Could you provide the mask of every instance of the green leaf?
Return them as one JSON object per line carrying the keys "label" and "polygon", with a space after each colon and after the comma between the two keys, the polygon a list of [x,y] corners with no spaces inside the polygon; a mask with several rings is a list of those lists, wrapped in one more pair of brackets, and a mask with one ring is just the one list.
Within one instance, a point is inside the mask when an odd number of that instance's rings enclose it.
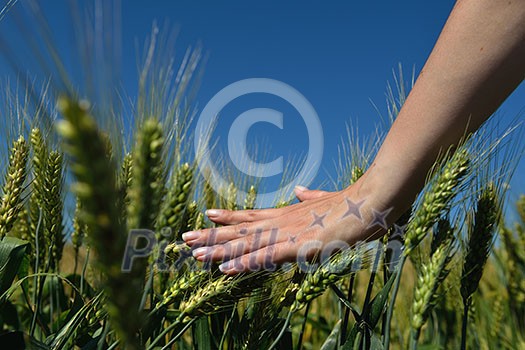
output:
{"label": "green leaf", "polygon": [[19,280],[23,280],[22,287],[25,291],[29,291],[29,280],[27,279],[23,279],[29,274],[29,270],[30,262],[28,254],[24,254],[24,256],[20,265],[17,276]]}
{"label": "green leaf", "polygon": [[80,310],[84,305],[84,303],[81,297],[77,294],[75,294],[75,298],[72,303],[68,310],[64,311],[68,313],[66,313],[65,317],[61,320],[60,325],[63,325],[69,322]]}
{"label": "green leaf", "polygon": [[[163,321],[166,316],[167,310],[164,306],[151,312],[150,312],[141,331],[143,340],[145,341],[153,337],[156,332],[160,332],[163,324]],[[178,313],[176,316],[171,319],[175,319],[178,317]]]}
{"label": "green leaf", "polygon": [[361,350],[362,337],[363,335],[361,331],[360,330],[357,334],[355,339],[353,343],[353,349],[357,350]]}
{"label": "green leaf", "polygon": [[[370,332],[372,333],[372,350],[374,345],[374,337],[373,330],[376,326],[379,321],[381,316],[384,312],[389,293],[393,284],[396,275],[394,273],[389,279],[383,288],[373,299],[370,304],[369,310],[364,318],[367,324],[370,328]],[[349,350],[355,348],[356,342],[359,347],[358,339],[360,341],[362,334],[359,328],[359,324],[360,323],[356,322],[348,335],[341,350]]]}
{"label": "green leaf", "polygon": [[[70,274],[66,276],[66,279],[78,289],[83,291],[83,297],[89,299],[95,297],[97,293],[96,292],[90,284],[84,279],[82,279],[82,276],[78,274]],[[82,287],[81,289],[81,285],[82,283]]]}
{"label": "green leaf", "polygon": [[326,340],[323,344],[320,350],[336,350],[337,348],[337,344],[339,337],[340,330],[341,324],[341,320],[339,320],[336,324]]}
{"label": "green leaf", "polygon": [[65,293],[63,279],[64,278],[55,275],[47,277],[44,283],[43,298],[53,298],[53,302],[59,302],[53,306],[58,307],[62,310],[66,310],[68,307],[69,300]]}
{"label": "green leaf", "polygon": [[[28,246],[29,242],[13,237],[5,237],[0,243],[0,295],[4,294],[4,292],[8,290],[16,277]],[[0,299],[0,305],[2,302]]]}
{"label": "green leaf", "polygon": [[382,350],[384,349],[383,344],[381,340],[376,334],[372,334],[371,341],[371,345],[370,350]]}
{"label": "green leaf", "polygon": [[351,311],[357,323],[361,321],[361,316],[359,312],[356,307],[352,305],[350,301],[349,301],[341,290],[335,285],[331,285],[332,290],[333,290],[338,297],[340,302]]}
{"label": "green leaf", "polygon": [[65,347],[68,342],[72,339],[82,325],[82,322],[90,311],[94,309],[94,306],[99,300],[102,296],[100,293],[99,295],[82,306],[74,316],[70,318],[68,322],[57,333],[53,338],[51,345],[51,348],[56,349],[61,349]]}
{"label": "green leaf", "polygon": [[360,334],[360,330],[357,322],[356,322],[349,333],[343,345],[342,350],[350,350],[354,349],[354,344],[355,344],[358,337],[358,334]]}
{"label": "green leaf", "polygon": [[365,316],[367,323],[370,327],[371,331],[375,328],[380,319],[381,316],[384,312],[389,293],[393,284],[396,275],[394,273],[389,279],[383,288],[374,298],[371,303],[369,314]]}
{"label": "green leaf", "polygon": [[212,336],[210,330],[207,316],[198,319],[192,327],[193,335],[194,340],[196,344],[196,349],[203,350],[213,350],[212,341]]}

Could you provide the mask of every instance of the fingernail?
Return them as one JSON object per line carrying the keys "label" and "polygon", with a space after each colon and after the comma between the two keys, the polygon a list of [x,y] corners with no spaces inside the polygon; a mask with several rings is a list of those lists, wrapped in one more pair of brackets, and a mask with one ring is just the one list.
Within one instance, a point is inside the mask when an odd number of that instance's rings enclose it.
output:
{"label": "fingernail", "polygon": [[210,210],[206,210],[206,212],[205,212],[208,217],[215,217],[221,215],[222,211],[223,210],[213,209],[208,209]]}
{"label": "fingernail", "polygon": [[222,272],[226,272],[232,269],[234,265],[234,264],[230,262],[226,262],[219,265],[219,270]]}
{"label": "fingernail", "polygon": [[303,191],[308,191],[308,188],[305,187],[300,185],[296,185],[295,188],[296,191],[305,192]]}
{"label": "fingernail", "polygon": [[206,255],[211,252],[212,249],[209,247],[202,247],[195,249],[192,253],[193,257],[198,258],[203,256]]}
{"label": "fingernail", "polygon": [[191,232],[187,232],[182,235],[183,240],[186,241],[194,240],[200,237],[200,232],[196,231],[189,231]]}

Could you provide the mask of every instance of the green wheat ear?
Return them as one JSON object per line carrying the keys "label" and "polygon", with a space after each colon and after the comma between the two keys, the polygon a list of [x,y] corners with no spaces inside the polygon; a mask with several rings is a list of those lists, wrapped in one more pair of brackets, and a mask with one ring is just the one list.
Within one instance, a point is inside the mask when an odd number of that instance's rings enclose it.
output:
{"label": "green wheat ear", "polygon": [[73,230],[71,236],[71,242],[74,249],[76,255],[82,246],[87,235],[87,230],[86,226],[82,220],[80,216],[81,216],[81,204],[77,197],[76,203],[75,212],[73,220]]}
{"label": "green wheat ear", "polygon": [[199,211],[197,202],[193,201],[192,202],[188,204],[183,218],[183,230],[185,231],[189,231],[194,230],[199,216]]}
{"label": "green wheat ear", "polygon": [[190,197],[193,189],[194,179],[194,168],[188,163],[184,163],[174,171],[170,180],[170,186],[167,193],[166,198],[162,206],[157,227],[158,230],[169,227],[171,229],[172,235],[171,240],[180,239],[179,232],[182,229],[188,224],[186,219],[189,217],[185,214]]}
{"label": "green wheat ear", "polygon": [[351,184],[353,184],[357,182],[362,176],[364,174],[364,170],[362,167],[358,166],[354,166],[352,169],[351,174]]}
{"label": "green wheat ear", "polygon": [[133,157],[131,153],[127,153],[123,158],[121,167],[118,179],[118,184],[120,192],[121,202],[121,207],[123,208],[122,217],[123,222],[126,222],[127,216],[127,209],[130,203],[129,196],[129,192],[131,187],[133,176]]}
{"label": "green wheat ear", "polygon": [[231,182],[227,190],[226,205],[226,209],[231,210],[238,210],[237,201],[238,190],[236,186],[233,182]]}
{"label": "green wheat ear", "polygon": [[521,220],[525,225],[525,194],[521,194],[516,204],[517,210],[519,214]]}
{"label": "green wheat ear", "polygon": [[194,288],[191,295],[180,303],[179,309],[181,312],[177,320],[184,322],[190,319],[197,318],[203,315],[216,313],[232,307],[237,301],[248,296],[254,289],[259,288],[268,280],[270,273],[266,272],[257,272],[244,274],[233,277],[222,275],[212,280],[198,288]]}
{"label": "green wheat ear", "polygon": [[139,292],[143,287],[142,270],[133,265],[133,270],[129,273],[123,273],[121,269],[122,259],[127,239],[125,229],[119,218],[122,210],[119,206],[119,193],[116,180],[116,168],[112,160],[107,158],[107,148],[104,138],[98,129],[95,121],[88,113],[89,105],[64,98],[60,98],[58,106],[65,119],[58,124],[58,130],[64,140],[64,149],[71,158],[71,169],[76,181],[72,188],[81,202],[80,218],[89,228],[89,244],[97,254],[96,262],[98,269],[104,273],[105,280],[104,285],[108,298],[108,312],[117,331],[124,342],[122,346],[133,350],[142,348],[136,336],[142,324],[143,317],[139,309],[141,296]]}
{"label": "green wheat ear", "polygon": [[469,162],[468,152],[462,148],[455,152],[449,161],[447,162],[442,170],[433,181],[430,187],[425,193],[422,201],[415,211],[413,218],[408,224],[405,239],[405,249],[404,254],[409,255],[413,250],[423,239],[442,214],[449,206],[452,199],[456,193],[456,189],[459,185],[463,177],[467,174]]}
{"label": "green wheat ear", "polygon": [[517,236],[517,238],[513,237],[513,233],[506,228],[502,228],[501,233],[505,247],[506,253],[504,257],[504,262],[506,269],[508,288],[509,295],[511,299],[515,300],[519,303],[525,303],[525,282],[523,279],[523,273],[520,267],[525,266],[524,252],[525,246]]}
{"label": "green wheat ear", "polygon": [[319,267],[315,272],[308,274],[302,283],[298,287],[295,296],[295,300],[292,305],[292,310],[296,311],[302,308],[310,301],[324,293],[329,287],[345,277],[355,273],[368,263],[370,252],[363,246],[357,246],[354,248],[348,248],[337,253]]}
{"label": "green wheat ear", "polygon": [[211,184],[210,180],[211,176],[209,171],[205,172],[203,188],[203,194],[205,205],[207,209],[212,209],[217,207],[217,197],[216,193]]}
{"label": "green wheat ear", "polygon": [[31,240],[29,223],[28,216],[28,212],[26,206],[22,206],[17,219],[11,231],[13,236],[29,242]]}
{"label": "green wheat ear", "polygon": [[469,223],[469,234],[464,257],[461,279],[460,291],[463,303],[463,315],[461,345],[461,349],[466,349],[467,334],[467,330],[469,322],[469,315],[473,317],[471,310],[473,306],[472,301],[473,294],[478,288],[485,264],[489,257],[498,225],[500,220],[501,210],[500,196],[497,188],[494,183],[490,183],[482,190],[478,199],[475,212]]}
{"label": "green wheat ear", "polygon": [[53,150],[49,155],[46,170],[46,175],[44,181],[45,186],[44,207],[44,215],[45,229],[44,234],[47,244],[52,247],[50,261],[52,271],[57,268],[61,259],[64,245],[63,226],[63,200],[62,196],[63,188],[63,155]]}
{"label": "green wheat ear", "polygon": [[151,118],[144,122],[137,135],[136,145],[133,151],[133,162],[132,181],[129,191],[129,202],[127,216],[127,224],[129,230],[136,229],[151,229],[155,228],[157,217],[160,210],[161,203],[164,192],[164,173],[163,152],[164,140],[162,126],[158,120]]}
{"label": "green wheat ear", "polygon": [[245,199],[244,205],[244,209],[247,210],[254,209],[255,207],[257,196],[257,192],[255,186],[252,185],[248,191],[248,192]]}
{"label": "green wheat ear", "polygon": [[47,254],[45,233],[44,204],[46,193],[46,187],[45,183],[49,151],[48,146],[44,138],[40,129],[34,128],[31,132],[30,138],[32,153],[31,163],[32,167],[32,190],[29,202],[29,209],[31,242],[32,250],[35,253],[31,255],[31,267],[35,266],[36,255],[38,252],[38,261],[43,264]]}
{"label": "green wheat ear", "polygon": [[412,316],[411,320],[412,332],[412,336],[411,340],[415,345],[417,343],[421,329],[427,320],[434,305],[438,297],[438,288],[442,283],[448,274],[450,270],[447,268],[451,260],[454,243],[453,238],[453,231],[448,221],[443,219],[438,226],[438,230],[432,242],[432,253],[429,261],[422,265],[420,274],[418,278],[414,292],[414,298],[412,306]]}
{"label": "green wheat ear", "polygon": [[29,150],[26,142],[22,136],[14,142],[10,154],[8,167],[3,188],[3,194],[0,205],[0,240],[11,231],[17,219],[22,207],[22,195],[24,188],[24,184],[27,174],[27,163]]}
{"label": "green wheat ear", "polygon": [[501,214],[501,206],[498,192],[494,184],[490,183],[483,190],[477,202],[477,206],[472,223],[470,227],[468,241],[463,266],[461,282],[461,294],[465,304],[469,304],[472,295],[478,287],[483,271],[486,262],[490,253],[493,244],[497,226],[499,222]]}

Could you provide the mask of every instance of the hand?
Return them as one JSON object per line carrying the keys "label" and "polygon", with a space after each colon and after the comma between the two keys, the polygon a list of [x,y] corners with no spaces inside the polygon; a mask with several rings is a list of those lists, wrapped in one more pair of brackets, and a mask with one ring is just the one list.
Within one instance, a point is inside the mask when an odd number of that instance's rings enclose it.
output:
{"label": "hand", "polygon": [[207,216],[214,222],[225,226],[184,233],[182,238],[193,250],[194,257],[200,261],[225,261],[219,268],[225,273],[229,274],[262,269],[272,269],[277,264],[311,258],[325,249],[333,252],[344,244],[351,244],[383,234],[388,226],[388,216],[390,210],[373,209],[372,200],[362,195],[358,195],[358,187],[354,185],[343,191],[335,192],[314,191],[301,187],[296,187],[295,194],[301,202],[284,208],[255,210],[233,211],[214,209],[206,211]]}

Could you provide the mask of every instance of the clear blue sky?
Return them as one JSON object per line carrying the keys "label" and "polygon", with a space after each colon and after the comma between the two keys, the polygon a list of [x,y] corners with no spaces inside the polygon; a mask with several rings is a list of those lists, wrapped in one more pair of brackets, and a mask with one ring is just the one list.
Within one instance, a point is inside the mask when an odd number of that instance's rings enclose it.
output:
{"label": "clear blue sky", "polygon": [[[136,74],[135,40],[142,43],[147,36],[155,19],[160,23],[167,21],[180,29],[176,45],[181,58],[187,46],[201,43],[208,56],[202,83],[196,102],[202,108],[219,90],[236,81],[249,78],[272,78],[291,85],[306,97],[315,108],[321,121],[325,138],[323,163],[315,184],[319,184],[334,172],[333,162],[337,157],[337,147],[345,135],[345,124],[350,122],[357,124],[363,137],[373,132],[374,125],[381,122],[374,105],[386,116],[385,95],[387,82],[392,80],[399,63],[403,65],[406,78],[410,76],[413,67],[418,74],[430,52],[455,1],[357,1],[243,1],[235,0],[213,1],[171,1],[151,0],[147,1],[123,0],[122,4],[123,66],[124,86],[132,96],[135,92]],[[248,108],[264,107],[282,110],[284,114],[284,130],[262,124],[253,127],[248,140],[267,140],[268,159],[290,154],[305,154],[308,148],[306,129],[295,111],[282,101],[264,96],[252,96],[234,102],[221,112],[217,134],[220,146],[226,146],[227,131],[235,117]],[[68,16],[62,1],[40,1],[62,51],[70,51],[72,36],[64,21]],[[523,83],[501,108],[502,125],[507,123],[525,108],[525,88]],[[525,192],[524,165],[523,160],[512,182],[513,193]]]}

